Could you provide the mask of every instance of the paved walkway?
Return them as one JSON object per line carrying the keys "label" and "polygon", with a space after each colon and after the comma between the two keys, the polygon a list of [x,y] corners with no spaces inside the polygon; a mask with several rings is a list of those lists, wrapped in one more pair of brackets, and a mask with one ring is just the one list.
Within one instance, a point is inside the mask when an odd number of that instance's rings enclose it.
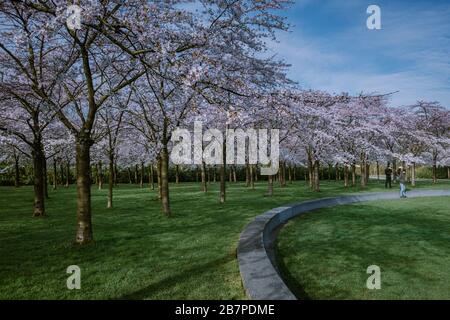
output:
{"label": "paved walkway", "polygon": [[[237,258],[244,287],[249,298],[257,300],[295,300],[296,298],[284,282],[277,271],[272,249],[271,249],[277,234],[277,230],[290,219],[299,215],[316,209],[358,202],[391,199],[399,199],[399,192],[384,192],[382,193],[364,193],[313,200],[284,206],[270,210],[258,216],[251,222],[246,227],[241,233],[237,251]],[[450,190],[414,190],[407,193],[409,198],[419,197],[442,196],[450,196]]]}

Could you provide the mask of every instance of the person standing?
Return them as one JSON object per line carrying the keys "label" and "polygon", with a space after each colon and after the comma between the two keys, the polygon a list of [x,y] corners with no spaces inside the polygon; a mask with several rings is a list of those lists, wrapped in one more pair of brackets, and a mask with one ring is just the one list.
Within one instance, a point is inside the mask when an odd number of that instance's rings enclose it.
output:
{"label": "person standing", "polygon": [[389,162],[388,165],[386,169],[385,170],[385,188],[392,188],[392,184],[391,186],[392,180],[392,174],[393,170],[391,168]]}
{"label": "person standing", "polygon": [[397,172],[398,173],[398,177],[400,184],[400,198],[406,198],[406,170],[400,167]]}

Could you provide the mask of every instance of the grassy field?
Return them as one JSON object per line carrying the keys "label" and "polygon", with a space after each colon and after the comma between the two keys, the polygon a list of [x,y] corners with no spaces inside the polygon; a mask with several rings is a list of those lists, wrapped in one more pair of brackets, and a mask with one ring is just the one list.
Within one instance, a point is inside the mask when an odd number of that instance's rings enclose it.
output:
{"label": "grassy field", "polygon": [[[284,277],[298,297],[309,299],[450,299],[450,232],[450,197],[422,198],[369,202],[321,209],[294,219],[281,230],[277,240],[277,258]],[[365,282],[369,276],[366,272],[369,265],[378,265],[381,270],[381,290],[368,290]]]}
{"label": "grassy field", "polygon": [[[274,197],[265,197],[266,183],[260,182],[253,191],[241,183],[229,185],[226,204],[218,204],[218,186],[212,183],[208,194],[200,193],[200,184],[184,183],[171,186],[171,193],[173,217],[167,218],[162,214],[155,191],[135,186],[121,185],[115,189],[115,209],[106,209],[107,188],[102,190],[92,189],[93,221],[95,243],[85,247],[73,246],[76,218],[75,214],[76,202],[74,186],[50,191],[50,200],[46,202],[47,216],[43,218],[31,218],[33,196],[31,187],[0,187],[0,299],[245,299],[236,259],[236,248],[240,232],[251,219],[264,211],[286,203],[338,194],[356,192],[357,188],[344,188],[341,182],[323,183],[321,193],[310,191],[302,180],[282,188],[276,188]],[[81,268],[81,290],[67,290],[66,285],[66,267],[74,264]],[[382,183],[372,182],[367,191],[384,191]],[[442,182],[434,188],[450,187],[448,183]],[[429,188],[429,184],[424,183],[417,186]],[[442,224],[436,227],[445,229],[446,225]],[[412,238],[411,246],[417,245]]]}

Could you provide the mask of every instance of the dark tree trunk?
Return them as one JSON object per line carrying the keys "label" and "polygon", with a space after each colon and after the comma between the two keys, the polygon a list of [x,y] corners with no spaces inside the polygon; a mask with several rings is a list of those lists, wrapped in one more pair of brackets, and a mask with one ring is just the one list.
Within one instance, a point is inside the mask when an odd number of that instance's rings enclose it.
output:
{"label": "dark tree trunk", "polygon": [[225,171],[226,165],[226,141],[224,140],[222,144],[222,158],[223,160],[221,165],[220,166],[220,189],[219,202],[223,204],[226,200],[226,169]]}
{"label": "dark tree trunk", "polygon": [[144,164],[145,163],[141,162],[141,166],[140,179],[140,188],[143,188],[144,182]]}
{"label": "dark tree trunk", "polygon": [[250,186],[253,190],[255,188],[254,177],[254,172],[253,174],[254,169],[254,165],[250,164],[249,167],[249,172],[250,182]]}
{"label": "dark tree trunk", "polygon": [[43,169],[44,155],[42,151],[42,147],[40,143],[36,143],[34,147],[32,152],[34,177],[34,204],[33,217],[39,217],[45,215],[45,187],[44,174]]}
{"label": "dark tree trunk", "polygon": [[205,194],[207,192],[207,188],[206,173],[206,165],[204,161],[202,163],[201,170],[201,174],[202,190]]}
{"label": "dark tree trunk", "polygon": [[149,179],[151,190],[154,190],[155,189],[154,184],[154,172],[153,163],[151,163],[150,166]]}
{"label": "dark tree trunk", "polygon": [[176,182],[175,180],[176,184],[179,184],[179,165],[176,165],[175,168]]}
{"label": "dark tree trunk", "polygon": [[360,186],[363,188],[365,188],[367,184],[366,181],[367,176],[366,171],[367,168],[366,163],[366,159],[364,153],[362,156],[361,154],[361,158],[360,171],[361,169],[360,178]]}
{"label": "dark tree trunk", "polygon": [[134,173],[134,183],[137,184],[138,184],[138,166],[136,163],[134,170],[135,168]]}
{"label": "dark tree trunk", "polygon": [[433,155],[433,159],[432,174],[433,184],[436,184],[437,182],[437,154],[435,151]]}
{"label": "dark tree trunk", "polygon": [[98,189],[101,190],[102,190],[103,182],[103,170],[102,161],[99,161],[98,166]]}
{"label": "dark tree trunk", "polygon": [[344,164],[344,186],[347,187],[349,186],[349,178],[348,165],[346,164]]}
{"label": "dark tree trunk", "polygon": [[132,184],[132,181],[131,172],[130,168],[127,168],[129,183],[130,184]]}
{"label": "dark tree trunk", "polygon": [[356,185],[356,166],[354,162],[351,167],[352,171],[352,187],[355,187]]}
{"label": "dark tree trunk", "polygon": [[168,152],[167,145],[164,145],[164,146],[161,153],[161,196],[163,212],[166,216],[170,216],[171,214],[169,195],[169,179],[168,175],[169,157]]}
{"label": "dark tree trunk", "polygon": [[77,140],[76,147],[76,165],[77,187],[77,220],[76,243],[81,244],[86,244],[93,241],[93,235],[91,217],[91,192],[90,169],[91,171],[90,162],[90,148],[92,143],[89,137],[82,137]]}
{"label": "dark tree trunk", "polygon": [[53,190],[56,190],[57,188],[57,164],[55,158],[53,161]]}
{"label": "dark tree trunk", "polygon": [[20,175],[19,156],[15,156],[14,158],[15,164],[15,175],[14,184],[16,188],[20,186]]}
{"label": "dark tree trunk", "polygon": [[268,177],[268,191],[267,195],[269,196],[273,196],[273,177],[274,176],[270,175]]}
{"label": "dark tree trunk", "polygon": [[66,180],[65,187],[68,188],[70,183],[70,164],[69,160],[67,160],[66,165],[66,172],[65,176]]}
{"label": "dark tree trunk", "polygon": [[113,196],[114,176],[114,152],[110,152],[109,157],[109,167],[108,186],[108,193],[107,208],[112,208],[113,206]]}
{"label": "dark tree trunk", "polygon": [[313,163],[311,159],[309,162],[308,160],[308,171],[309,185],[312,190],[314,186],[314,182]]}
{"label": "dark tree trunk", "polygon": [[412,163],[411,180],[411,185],[414,186],[416,185],[416,166],[415,162]]}
{"label": "dark tree trunk", "polygon": [[65,180],[64,171],[64,167],[62,161],[60,163],[60,181],[61,185],[63,185]]}
{"label": "dark tree trunk", "polygon": [[249,187],[250,183],[250,171],[248,161],[246,164],[246,169],[245,167],[246,173],[246,187]]}
{"label": "dark tree trunk", "polygon": [[117,186],[118,182],[117,176],[118,178],[118,168],[116,163],[114,163],[114,186]]}
{"label": "dark tree trunk", "polygon": [[162,165],[161,155],[158,155],[157,160],[157,175],[158,193],[158,199],[161,200],[162,198],[162,181],[161,177]]}
{"label": "dark tree trunk", "polygon": [[42,163],[43,170],[44,182],[44,194],[46,199],[49,199],[48,186],[48,180],[47,167],[47,163],[46,158],[44,153],[43,152]]}
{"label": "dark tree trunk", "polygon": [[314,165],[314,191],[319,192],[320,190],[320,180],[319,175],[320,165],[319,160],[315,160]]}
{"label": "dark tree trunk", "polygon": [[376,161],[376,167],[377,181],[381,180],[380,179],[380,172],[379,163],[380,162]]}

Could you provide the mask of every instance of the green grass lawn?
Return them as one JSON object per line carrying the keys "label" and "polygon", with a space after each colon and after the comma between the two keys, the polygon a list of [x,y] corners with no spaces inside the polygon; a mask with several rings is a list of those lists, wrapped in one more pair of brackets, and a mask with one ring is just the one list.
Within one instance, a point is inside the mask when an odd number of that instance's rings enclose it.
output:
{"label": "green grass lawn", "polygon": [[[276,255],[283,275],[290,287],[298,297],[308,299],[450,299],[450,197],[445,197],[421,198],[368,202],[321,209],[293,219],[281,230],[277,240]],[[369,265],[378,265],[381,270],[381,290],[367,290],[366,281],[369,276],[366,272]]]}
{"label": "green grass lawn", "polygon": [[[264,197],[266,190],[266,182],[257,183],[255,190],[247,189],[243,183],[231,184],[228,189],[227,202],[221,206],[218,202],[218,185],[212,183],[208,194],[201,193],[199,184],[191,183],[171,184],[171,193],[173,217],[168,218],[163,215],[155,191],[135,186],[121,185],[115,189],[115,209],[106,209],[107,189],[102,190],[92,189],[93,222],[95,243],[85,247],[74,246],[76,197],[74,186],[50,191],[50,200],[46,202],[47,216],[43,218],[31,217],[33,196],[31,187],[0,187],[0,299],[246,299],[236,260],[236,248],[240,233],[248,222],[257,215],[282,204],[338,194],[356,192],[357,188],[344,188],[341,183],[323,183],[321,193],[316,193],[309,190],[302,180],[282,188],[276,187],[274,197]],[[74,264],[81,268],[81,290],[67,290],[66,285],[66,267]],[[384,191],[382,182],[372,182],[367,191]],[[433,188],[450,188],[450,184],[443,182]],[[429,188],[430,184],[422,183],[417,186]],[[439,228],[447,228],[442,223]]]}

